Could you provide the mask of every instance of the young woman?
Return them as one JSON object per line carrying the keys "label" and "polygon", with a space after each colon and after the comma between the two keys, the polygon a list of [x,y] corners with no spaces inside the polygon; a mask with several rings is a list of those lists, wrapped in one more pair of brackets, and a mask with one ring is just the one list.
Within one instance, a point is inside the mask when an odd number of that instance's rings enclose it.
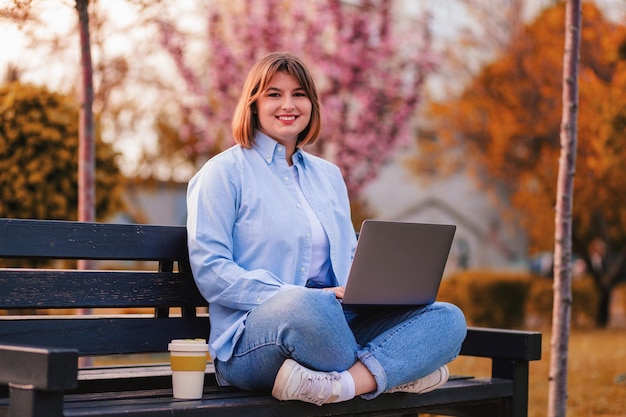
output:
{"label": "young woman", "polygon": [[248,390],[271,392],[278,400],[301,400],[319,405],[348,400],[357,395],[372,399],[384,392],[427,392],[443,385],[448,379],[447,363],[457,356],[466,333],[465,317],[456,306],[444,303],[388,310],[344,311],[341,302],[356,242],[345,183],[337,166],[304,151],[304,146],[317,140],[321,124],[320,105],[315,84],[305,65],[295,55],[272,52],[256,63],[248,74],[233,120],[233,134],[237,145],[212,158],[190,181],[187,195],[188,213],[187,229],[191,264],[198,287],[209,303],[211,328],[209,343],[218,382]]}

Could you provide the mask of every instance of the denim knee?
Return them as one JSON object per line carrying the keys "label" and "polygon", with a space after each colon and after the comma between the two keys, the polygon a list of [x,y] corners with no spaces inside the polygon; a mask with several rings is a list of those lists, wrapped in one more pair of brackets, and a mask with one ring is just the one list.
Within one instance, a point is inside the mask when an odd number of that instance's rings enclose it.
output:
{"label": "denim knee", "polygon": [[467,325],[465,316],[462,310],[457,306],[453,304],[445,302],[438,302],[433,305],[442,310],[441,314],[448,330],[449,337],[453,338],[451,345],[457,345],[456,351],[450,360],[454,359],[459,354],[462,344],[465,339],[467,332]]}
{"label": "denim knee", "polygon": [[248,319],[265,328],[267,335],[275,331],[275,343],[282,350],[285,357],[291,358],[306,366],[325,371],[337,370],[342,371],[350,367],[356,360],[357,345],[353,334],[346,321],[340,304],[332,292],[318,289],[302,288],[290,288],[280,292],[261,306],[253,311]]}

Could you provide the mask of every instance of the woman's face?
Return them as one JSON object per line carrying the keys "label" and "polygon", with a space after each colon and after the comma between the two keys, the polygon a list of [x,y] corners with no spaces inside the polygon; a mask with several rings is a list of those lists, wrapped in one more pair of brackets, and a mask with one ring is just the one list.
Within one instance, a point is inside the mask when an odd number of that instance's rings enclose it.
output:
{"label": "woman's face", "polygon": [[308,125],[311,118],[312,104],[305,91],[294,76],[283,72],[277,72],[270,81],[266,90],[262,92],[256,103],[256,107],[260,131],[277,141],[289,149],[295,149],[298,136]]}

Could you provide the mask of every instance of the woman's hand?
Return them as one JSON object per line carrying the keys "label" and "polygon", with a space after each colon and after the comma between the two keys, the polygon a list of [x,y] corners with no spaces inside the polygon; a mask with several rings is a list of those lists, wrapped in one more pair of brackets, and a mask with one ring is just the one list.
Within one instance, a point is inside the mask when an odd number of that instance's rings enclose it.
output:
{"label": "woman's hand", "polygon": [[342,287],[331,287],[325,288],[322,290],[329,291],[330,291],[334,293],[336,298],[338,299],[342,299],[344,295],[345,291],[345,287],[341,286]]}

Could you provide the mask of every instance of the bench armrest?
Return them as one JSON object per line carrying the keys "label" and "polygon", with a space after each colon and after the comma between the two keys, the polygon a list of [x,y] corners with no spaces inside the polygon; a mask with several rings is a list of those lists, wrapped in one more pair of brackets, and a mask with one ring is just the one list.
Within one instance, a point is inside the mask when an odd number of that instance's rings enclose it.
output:
{"label": "bench armrest", "polygon": [[28,346],[0,345],[0,384],[7,384],[27,386],[33,389],[51,391],[57,390],[61,391],[76,388],[77,384],[78,364],[78,351],[71,349],[63,349],[32,347]]}
{"label": "bench armrest", "polygon": [[542,334],[539,332],[512,330],[485,328],[469,327],[466,338],[461,349],[461,355],[481,357],[496,359],[503,359],[521,361],[532,361],[541,359],[541,350]]}

